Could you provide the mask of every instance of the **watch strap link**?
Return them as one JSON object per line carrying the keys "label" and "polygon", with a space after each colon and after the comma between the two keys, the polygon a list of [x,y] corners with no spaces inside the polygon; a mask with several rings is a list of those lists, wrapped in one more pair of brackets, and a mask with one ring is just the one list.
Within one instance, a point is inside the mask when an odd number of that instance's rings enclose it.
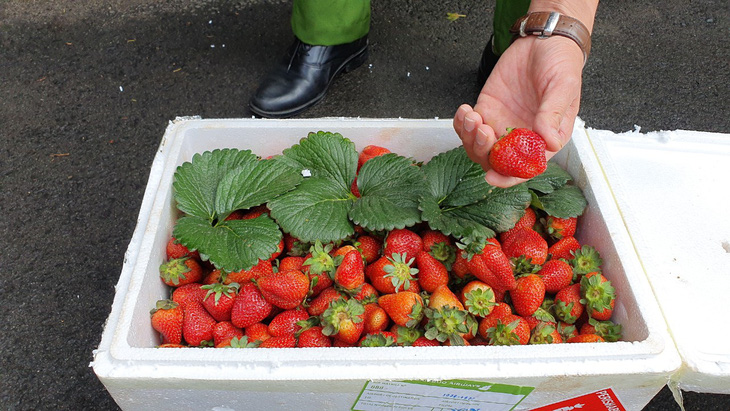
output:
{"label": "watch strap link", "polygon": [[511,33],[516,36],[525,37],[529,35],[535,35],[541,38],[547,38],[554,35],[558,35],[572,39],[581,49],[583,53],[585,62],[590,54],[591,44],[591,35],[586,26],[576,19],[556,12],[533,12],[527,14],[516,21],[510,29]]}

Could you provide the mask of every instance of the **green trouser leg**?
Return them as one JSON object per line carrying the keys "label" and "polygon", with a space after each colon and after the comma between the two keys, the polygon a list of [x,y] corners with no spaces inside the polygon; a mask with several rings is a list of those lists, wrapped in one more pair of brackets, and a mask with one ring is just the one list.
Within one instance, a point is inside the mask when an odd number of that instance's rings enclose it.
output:
{"label": "green trouser leg", "polygon": [[308,44],[325,46],[350,43],[368,34],[370,26],[370,0],[294,0],[291,21],[292,29],[295,36],[303,42]]}
{"label": "green trouser leg", "polygon": [[493,42],[493,50],[497,56],[501,55],[511,43],[512,39],[512,34],[508,33],[510,28],[518,18],[526,14],[530,4],[530,0],[496,0],[495,10],[493,22],[494,37]]}

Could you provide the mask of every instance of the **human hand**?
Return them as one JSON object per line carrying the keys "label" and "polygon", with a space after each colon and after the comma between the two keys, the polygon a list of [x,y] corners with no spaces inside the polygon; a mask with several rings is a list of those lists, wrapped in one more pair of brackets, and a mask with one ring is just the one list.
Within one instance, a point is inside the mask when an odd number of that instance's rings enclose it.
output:
{"label": "human hand", "polygon": [[570,140],[575,120],[579,110],[584,59],[580,48],[570,39],[556,36],[545,39],[529,36],[516,40],[501,56],[483,88],[474,107],[465,104],[459,107],[454,117],[453,126],[460,138],[469,157],[486,171],[486,179],[489,184],[499,187],[509,187],[526,180],[502,175],[489,168],[488,154],[498,137],[506,133],[507,128],[529,128],[543,137],[547,145],[546,158],[550,159]]}

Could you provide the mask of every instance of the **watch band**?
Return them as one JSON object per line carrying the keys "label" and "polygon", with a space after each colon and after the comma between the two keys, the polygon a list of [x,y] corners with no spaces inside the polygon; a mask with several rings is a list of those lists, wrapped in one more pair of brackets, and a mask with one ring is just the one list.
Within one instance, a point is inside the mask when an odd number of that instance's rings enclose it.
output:
{"label": "watch band", "polygon": [[589,55],[591,47],[591,35],[587,28],[577,19],[555,12],[533,12],[527,14],[516,21],[510,29],[510,33],[516,36],[525,37],[529,35],[536,35],[540,38],[544,39],[554,35],[560,35],[571,39],[576,42],[583,52],[585,62]]}

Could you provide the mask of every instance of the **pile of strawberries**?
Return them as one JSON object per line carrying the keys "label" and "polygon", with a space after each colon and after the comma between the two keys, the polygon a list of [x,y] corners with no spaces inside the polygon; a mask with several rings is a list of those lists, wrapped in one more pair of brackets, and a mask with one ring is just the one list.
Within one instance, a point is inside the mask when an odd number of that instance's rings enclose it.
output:
{"label": "pile of strawberries", "polygon": [[[450,345],[522,345],[527,344],[618,341],[622,328],[611,321],[616,295],[612,283],[602,275],[600,255],[592,246],[579,244],[575,237],[578,218],[556,218],[530,207],[512,229],[489,239],[463,238],[458,240],[431,229],[425,223],[383,233],[369,232],[358,227],[354,237],[337,243],[304,243],[286,233],[275,253],[248,270],[227,273],[217,269],[171,237],[167,246],[167,260],[160,268],[160,277],[172,290],[170,299],[160,300],[152,311],[151,325],[161,336],[161,347],[205,346],[228,347],[427,346]],[[240,219],[254,218],[269,211],[264,205],[232,214],[227,218]],[[375,146],[368,152],[384,152]]]}

